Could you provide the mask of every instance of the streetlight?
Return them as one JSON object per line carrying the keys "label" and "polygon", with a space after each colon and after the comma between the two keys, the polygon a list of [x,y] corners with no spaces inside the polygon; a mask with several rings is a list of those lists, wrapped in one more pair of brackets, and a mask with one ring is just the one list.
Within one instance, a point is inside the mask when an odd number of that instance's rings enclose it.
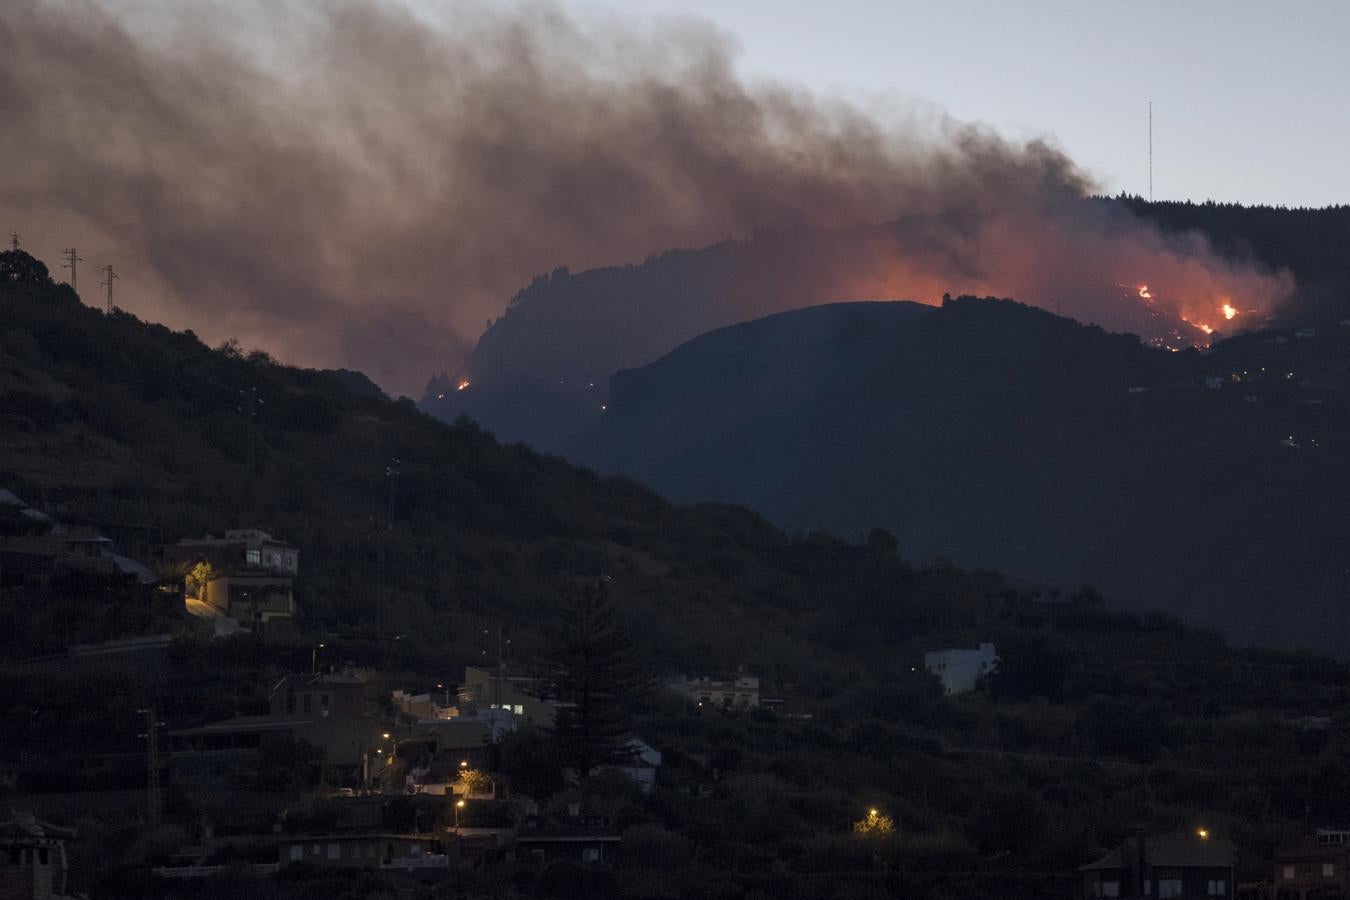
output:
{"label": "streetlight", "polygon": [[1198,829],[1196,833],[1199,838],[1203,840],[1208,840],[1210,833],[1208,829],[1202,827]]}
{"label": "streetlight", "polygon": [[465,801],[461,799],[455,803],[455,829],[457,834],[458,834],[460,827],[459,817],[461,809],[465,807]]}
{"label": "streetlight", "polygon": [[317,653],[318,649],[323,649],[326,645],[323,643],[319,643],[316,647],[312,648],[311,671],[312,674],[317,674]]}

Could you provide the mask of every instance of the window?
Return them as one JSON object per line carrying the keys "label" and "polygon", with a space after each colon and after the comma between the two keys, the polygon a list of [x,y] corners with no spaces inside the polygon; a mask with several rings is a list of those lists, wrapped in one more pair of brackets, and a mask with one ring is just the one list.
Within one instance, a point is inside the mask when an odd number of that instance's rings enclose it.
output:
{"label": "window", "polygon": [[304,713],[310,713],[312,709],[312,695],[307,693],[303,695],[302,708]]}
{"label": "window", "polygon": [[329,694],[325,693],[320,695],[321,706],[326,711],[329,707]]}
{"label": "window", "polygon": [[316,856],[321,853],[321,845],[316,843],[311,846],[311,854]]}
{"label": "window", "polygon": [[1120,896],[1120,882],[1117,880],[1112,880],[1108,881],[1102,881],[1100,890],[1101,890],[1100,896],[1108,898],[1116,898]]}
{"label": "window", "polygon": [[1335,873],[1335,867],[1333,863],[1323,863],[1321,869],[1322,876],[1328,878],[1334,877]]}
{"label": "window", "polygon": [[291,861],[298,861],[303,859],[303,845],[290,845],[289,857]]}
{"label": "window", "polygon": [[329,843],[327,846],[327,858],[331,860],[336,860],[341,858],[341,845],[338,843]]}
{"label": "window", "polygon": [[1226,886],[1226,880],[1220,879],[1218,880],[1208,880],[1207,891],[1208,895],[1212,897],[1227,897]]}
{"label": "window", "polygon": [[1160,878],[1158,881],[1158,898],[1176,898],[1183,896],[1183,881],[1179,878]]}
{"label": "window", "polygon": [[261,555],[259,549],[246,549],[246,563],[257,565],[261,563]]}
{"label": "window", "polygon": [[1291,865],[1285,865],[1282,869],[1282,878],[1286,880],[1292,880],[1295,876],[1295,867]]}
{"label": "window", "polygon": [[524,711],[523,709],[523,705],[513,705],[513,712],[518,715],[523,715]]}
{"label": "window", "polygon": [[582,850],[582,862],[598,862],[600,858],[600,849],[597,847],[589,847]]}

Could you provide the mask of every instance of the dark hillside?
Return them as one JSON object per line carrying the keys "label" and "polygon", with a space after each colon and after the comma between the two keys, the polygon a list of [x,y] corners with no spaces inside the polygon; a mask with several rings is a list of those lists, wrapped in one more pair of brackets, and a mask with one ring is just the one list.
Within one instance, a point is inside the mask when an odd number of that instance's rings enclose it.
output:
{"label": "dark hillside", "polygon": [[[1113,610],[1093,589],[1049,590],[995,573],[908,562],[884,530],[853,543],[820,533],[791,536],[739,506],[675,506],[630,481],[606,478],[495,439],[467,422],[448,426],[382,396],[357,374],[297,370],[230,346],[211,351],[190,335],[81,306],[71,292],[27,271],[0,285],[0,485],[68,523],[174,539],[257,524],[299,545],[301,632],[288,642],[206,638],[180,608],[146,607],[134,589],[96,593],[71,580],[34,588],[0,579],[4,664],[0,669],[0,789],[7,803],[80,830],[71,848],[71,891],[95,898],[384,896],[506,898],[546,896],[784,898],[899,896],[936,899],[1076,897],[1075,868],[1137,829],[1191,829],[1198,821],[1237,842],[1244,878],[1260,877],[1270,850],[1294,840],[1305,822],[1350,818],[1345,670],[1310,654],[1241,650],[1166,616]],[[165,783],[163,824],[144,819],[146,706],[174,729],[263,711],[280,674],[349,661],[374,672],[377,687],[424,690],[484,658],[484,629],[502,626],[510,665],[531,669],[577,595],[607,572],[625,639],[648,676],[746,669],[793,712],[721,712],[639,693],[623,698],[626,722],[664,755],[655,791],[648,796],[602,775],[564,790],[553,738],[525,732],[501,744],[493,777],[556,808],[577,800],[604,812],[624,834],[622,862],[592,870],[519,861],[452,871],[450,882],[421,886],[378,871],[357,877],[296,865],[277,878],[228,872],[179,889],[149,871],[205,837],[331,827],[322,763],[300,747],[269,750],[256,777],[205,792]],[[1004,662],[980,690],[945,701],[922,665],[923,650],[995,641]],[[156,665],[86,665],[62,656],[20,664],[18,658],[76,641],[167,631],[177,637]],[[1145,358],[1129,340],[1099,334],[1080,348],[1076,325],[1000,305],[995,319],[1079,357],[1110,356],[1126,368]],[[928,308],[865,306],[805,313],[875,347],[887,313],[914,328],[948,315]],[[406,797],[384,797],[384,828],[416,828]],[[853,834],[870,806],[895,817],[895,834]],[[804,401],[821,360],[802,356],[789,384]],[[989,354],[981,375],[1008,371],[1009,360]],[[712,354],[715,377],[726,381],[737,367]],[[454,821],[445,802],[420,823]],[[709,338],[741,345],[738,333]]]}
{"label": "dark hillside", "polygon": [[1120,602],[1195,619],[1238,639],[1345,652],[1347,636],[1341,602],[1346,586],[1340,551],[1350,536],[1343,514],[1350,492],[1344,461],[1350,442],[1346,416],[1350,336],[1343,327],[1303,337],[1265,332],[1224,341],[1208,352],[1167,353],[1015,303],[960,299],[939,309],[905,304],[844,304],[788,313],[710,333],[641,368],[614,377],[610,404],[588,459],[602,469],[639,478],[678,500],[751,504],[785,527],[858,534],[878,523],[895,533],[903,554],[995,567],[1053,583],[1093,582]]}

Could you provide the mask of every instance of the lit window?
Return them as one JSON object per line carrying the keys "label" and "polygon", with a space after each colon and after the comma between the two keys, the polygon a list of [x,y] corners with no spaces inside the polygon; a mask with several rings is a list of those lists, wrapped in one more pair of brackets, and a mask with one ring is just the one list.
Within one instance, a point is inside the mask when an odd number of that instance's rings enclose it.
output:
{"label": "lit window", "polygon": [[298,861],[302,859],[304,854],[302,845],[290,845],[290,861]]}
{"label": "lit window", "polygon": [[582,858],[583,862],[598,862],[600,858],[600,848],[583,848]]}
{"label": "lit window", "polygon": [[1327,878],[1334,877],[1335,871],[1334,863],[1322,863],[1322,876]]}
{"label": "lit window", "polygon": [[252,564],[261,564],[261,555],[259,550],[255,549],[246,549],[246,562]]}
{"label": "lit window", "polygon": [[1166,878],[1158,880],[1158,894],[1159,898],[1176,898],[1183,896],[1183,881],[1179,878]]}
{"label": "lit window", "polygon": [[523,705],[514,705],[513,708],[514,713],[518,715],[523,715]]}

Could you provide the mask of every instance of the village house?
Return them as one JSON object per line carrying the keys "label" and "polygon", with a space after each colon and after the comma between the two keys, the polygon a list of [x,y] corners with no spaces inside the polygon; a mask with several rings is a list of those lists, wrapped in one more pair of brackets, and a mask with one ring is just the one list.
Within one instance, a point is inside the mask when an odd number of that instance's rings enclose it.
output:
{"label": "village house", "polygon": [[556,707],[539,696],[536,680],[522,673],[467,666],[458,697],[460,714],[471,717],[481,715],[483,711],[498,711],[509,715],[512,730],[518,724],[542,728],[552,728],[556,715]]}
{"label": "village house", "polygon": [[1325,829],[1320,829],[1306,836],[1301,846],[1275,853],[1273,879],[1274,895],[1281,900],[1313,900],[1322,896],[1350,896],[1350,831]]}
{"label": "village house", "polygon": [[75,837],[76,831],[42,822],[30,813],[13,813],[9,819],[0,822],[0,897],[5,900],[59,900],[66,895],[67,865],[65,841]]}
{"label": "village house", "polygon": [[978,649],[949,648],[927,652],[924,657],[924,669],[937,676],[942,685],[945,697],[975,690],[980,678],[991,673],[997,668],[998,658],[994,643],[981,643]]}
{"label": "village house", "polygon": [[264,715],[240,716],[195,727],[166,731],[170,777],[176,783],[211,785],[225,783],[256,766],[262,750],[278,741],[303,740],[324,751],[324,763],[350,782],[364,784],[372,765],[380,763],[387,741],[383,724],[367,713],[364,682],[352,675],[322,674],[286,675],[275,685],[269,699],[270,712]]}
{"label": "village house", "polygon": [[685,696],[700,706],[709,707],[751,709],[760,708],[760,680],[757,676],[737,675],[707,675],[690,677],[681,674],[668,684],[672,690]]}
{"label": "village house", "polygon": [[381,869],[447,869],[450,862],[435,834],[340,833],[286,836],[279,841],[279,862],[282,867],[298,863],[327,867]]}
{"label": "village house", "polygon": [[1146,837],[1141,835],[1122,844],[1094,862],[1080,868],[1085,898],[1157,898],[1161,900],[1234,900],[1236,855],[1232,842],[1200,832],[1195,834],[1179,834]]}
{"label": "village house", "polygon": [[631,756],[621,764],[596,768],[593,773],[605,769],[621,772],[637,784],[642,793],[649,794],[655,789],[658,771],[662,762],[662,754],[650,746],[639,737],[633,736],[628,739],[624,747]]}
{"label": "village house", "polygon": [[544,861],[560,859],[589,864],[616,863],[621,849],[622,837],[603,816],[581,815],[579,804],[570,804],[567,816],[555,819],[548,819],[537,816],[527,816],[517,831],[516,842],[518,858],[524,861]]}
{"label": "village house", "polygon": [[185,607],[189,613],[203,618],[226,619],[237,625],[259,633],[289,628],[295,614],[293,583],[298,571],[298,550],[258,529],[227,530],[222,538],[185,539],[166,550],[166,561],[183,567],[186,571],[184,582]]}
{"label": "village house", "polygon": [[325,673],[287,674],[274,686],[269,701],[272,715],[317,715],[324,717],[335,715],[365,716],[368,712],[365,683],[354,675]]}

